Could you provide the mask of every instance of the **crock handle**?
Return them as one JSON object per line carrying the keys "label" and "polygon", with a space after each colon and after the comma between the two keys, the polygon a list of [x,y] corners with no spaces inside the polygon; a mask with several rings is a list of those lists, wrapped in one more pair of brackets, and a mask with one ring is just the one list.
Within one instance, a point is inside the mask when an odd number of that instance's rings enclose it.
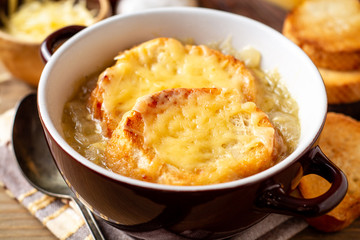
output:
{"label": "crock handle", "polygon": [[326,179],[332,184],[329,190],[322,195],[311,199],[304,199],[293,197],[287,194],[280,184],[271,184],[264,189],[257,199],[256,205],[259,209],[267,212],[284,214],[289,215],[307,217],[314,217],[322,215],[329,211],[338,205],[344,197],[347,191],[348,183],[345,174],[327,158],[318,146],[317,146],[310,150],[308,154],[304,156],[300,159],[304,172],[304,176],[310,174],[316,174]]}
{"label": "crock handle", "polygon": [[42,58],[42,60],[46,63],[57,49],[67,40],[71,37],[85,28],[85,26],[73,25],[72,26],[68,26],[60,29],[54,32],[47,37],[42,43],[40,47],[40,54]]}

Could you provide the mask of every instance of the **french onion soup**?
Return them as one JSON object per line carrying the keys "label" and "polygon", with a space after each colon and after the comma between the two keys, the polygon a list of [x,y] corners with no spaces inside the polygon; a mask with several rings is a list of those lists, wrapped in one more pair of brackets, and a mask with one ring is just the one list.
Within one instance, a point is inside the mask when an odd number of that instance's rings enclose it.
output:
{"label": "french onion soup", "polygon": [[291,97],[276,71],[266,72],[260,69],[260,53],[250,48],[237,52],[227,44],[203,45],[184,44],[173,38],[155,38],[118,54],[115,64],[96,74],[83,80],[83,84],[64,108],[63,119],[63,126],[65,138],[73,148],[90,160],[113,172],[136,179],[155,183],[175,185],[205,185],[237,180],[260,172],[274,165],[283,159],[295,149],[300,135],[297,104]]}

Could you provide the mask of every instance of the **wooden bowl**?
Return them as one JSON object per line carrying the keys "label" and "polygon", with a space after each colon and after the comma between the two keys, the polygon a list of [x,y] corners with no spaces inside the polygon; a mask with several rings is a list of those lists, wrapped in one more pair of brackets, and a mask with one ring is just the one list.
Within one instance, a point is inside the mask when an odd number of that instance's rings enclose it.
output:
{"label": "wooden bowl", "polygon": [[[38,84],[42,70],[43,70],[44,64],[40,56],[40,46],[41,42],[31,42],[19,39],[7,33],[1,29],[3,25],[0,18],[0,59],[8,70],[13,76],[30,84],[36,87]],[[94,23],[98,22],[103,19],[111,15],[111,7],[108,0],[87,0],[87,8],[91,10],[95,9],[99,10],[96,15]],[[10,1],[1,1],[0,16],[3,14],[7,15],[8,3]],[[23,3],[19,0],[18,5],[19,6]]]}

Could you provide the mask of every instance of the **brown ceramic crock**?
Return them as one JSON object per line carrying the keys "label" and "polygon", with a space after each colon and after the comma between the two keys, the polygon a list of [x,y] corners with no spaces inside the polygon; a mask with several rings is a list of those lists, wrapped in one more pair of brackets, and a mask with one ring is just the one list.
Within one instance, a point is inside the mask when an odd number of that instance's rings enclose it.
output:
{"label": "brown ceramic crock", "polygon": [[[51,152],[62,175],[80,200],[99,216],[112,225],[127,232],[131,236],[147,239],[218,239],[232,236],[262,220],[270,213],[277,213],[307,217],[319,216],[334,208],[343,198],[347,189],[346,176],[324,155],[316,144],[324,123],[327,107],[326,93],[320,74],[305,53],[279,33],[265,25],[241,16],[214,10],[195,8],[170,8],[145,11],[140,13],[112,17],[85,29],[66,28],[49,37],[42,45],[42,54],[48,61],[42,74],[38,90],[38,105],[40,117]],[[277,68],[291,95],[298,102],[301,136],[297,148],[285,159],[271,168],[249,177],[232,182],[202,186],[175,186],[155,184],[132,179],[111,172],[89,161],[72,149],[64,139],[61,124],[61,118],[64,105],[72,95],[80,80],[108,66],[118,52],[145,41],[159,36],[186,39],[192,38],[197,44],[206,44],[217,41],[222,41],[231,35],[233,48],[240,49],[250,44],[262,53],[262,69],[267,70]],[[291,196],[290,192],[295,189],[301,177],[311,173],[320,175],[332,183],[331,188],[320,197],[312,199],[302,199]],[[53,44],[59,39],[76,34],[67,41],[51,56]]]}

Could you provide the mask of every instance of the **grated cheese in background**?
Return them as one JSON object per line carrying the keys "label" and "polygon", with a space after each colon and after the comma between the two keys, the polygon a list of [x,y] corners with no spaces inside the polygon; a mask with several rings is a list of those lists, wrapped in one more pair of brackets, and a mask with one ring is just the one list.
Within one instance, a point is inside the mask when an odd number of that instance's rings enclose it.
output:
{"label": "grated cheese in background", "polygon": [[6,22],[5,31],[17,38],[22,40],[34,42],[41,42],[51,33],[63,27],[70,25],[82,25],[87,26],[94,23],[94,16],[93,12],[87,9],[85,1],[81,1],[75,4],[73,0],[51,1],[45,0],[47,1],[37,1],[27,2],[22,5],[17,12],[13,13]]}

